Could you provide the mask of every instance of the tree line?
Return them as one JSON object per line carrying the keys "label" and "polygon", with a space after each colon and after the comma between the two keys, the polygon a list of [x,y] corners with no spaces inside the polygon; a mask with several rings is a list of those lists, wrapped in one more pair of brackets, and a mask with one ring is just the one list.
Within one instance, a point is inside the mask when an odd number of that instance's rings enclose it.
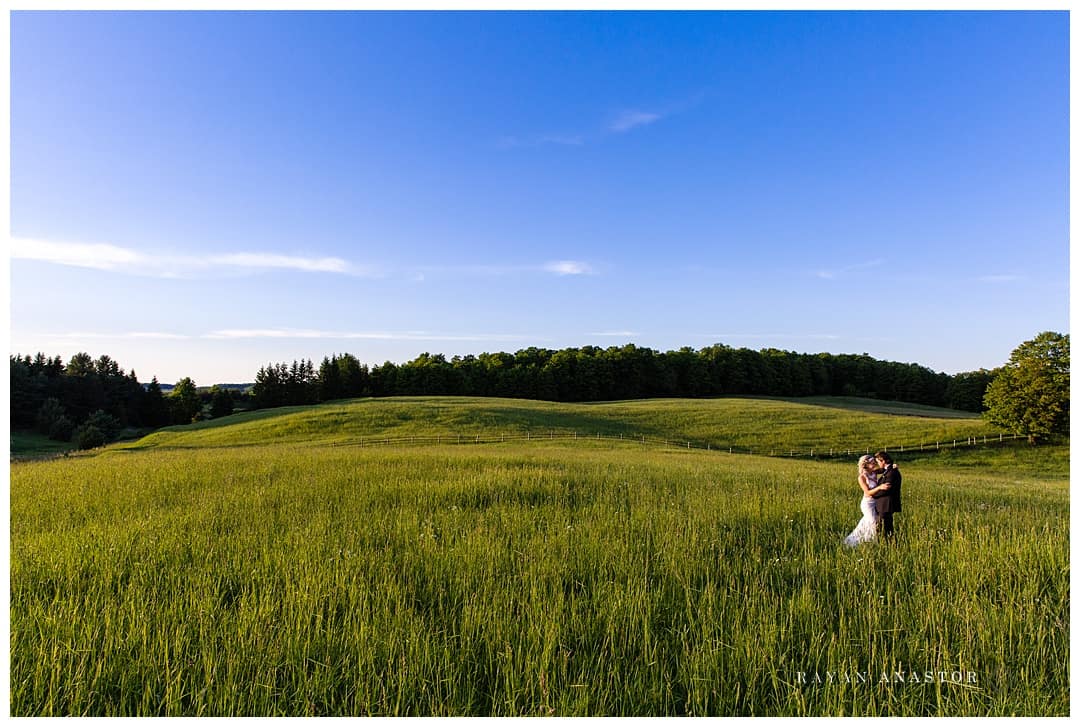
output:
{"label": "tree line", "polygon": [[775,349],[754,350],[716,345],[697,350],[687,347],[665,353],[631,344],[620,347],[601,348],[592,346],[554,350],[532,347],[512,353],[501,352],[459,356],[425,353],[402,365],[387,362],[370,368],[348,353],[325,357],[317,369],[311,360],[275,363],[259,368],[251,392],[252,408],[303,405],[344,398],[408,395],[449,395],[506,397],[568,402],[602,401],[662,397],[695,398],[734,395],[792,396],[852,396],[876,398],[978,412],[983,410],[983,397],[994,373],[986,370],[952,375],[936,372],[916,364],[881,361],[866,355],[803,354]]}
{"label": "tree line", "polygon": [[757,351],[718,344],[698,350],[687,347],[665,353],[631,344],[603,349],[592,346],[554,350],[532,347],[516,351],[447,357],[426,352],[406,363],[369,366],[350,353],[325,356],[317,369],[310,359],[262,366],[247,392],[220,385],[201,390],[186,376],[165,395],[155,376],[146,386],[107,355],[95,359],[85,352],[76,353],[65,365],[61,357],[10,355],[11,429],[34,429],[51,438],[90,448],[111,441],[125,429],[142,430],[224,416],[235,410],[311,404],[347,398],[422,395],[449,395],[520,398],[568,402],[601,401],[662,397],[690,398],[741,395],[790,397],[845,396],[874,398],[984,413],[988,420],[1036,440],[1069,432],[1069,335],[1045,331],[1016,349],[1002,368],[947,375],[916,364],[876,360],[868,355],[805,354],[768,348]]}
{"label": "tree line", "polygon": [[180,379],[168,396],[164,394],[155,376],[146,386],[140,383],[135,372],[126,373],[112,357],[105,355],[95,359],[85,352],[77,353],[65,364],[60,356],[48,357],[40,352],[34,356],[14,355],[10,357],[11,429],[34,430],[55,440],[72,442],[81,448],[99,446],[117,438],[124,429],[152,429],[172,424],[186,424],[207,416],[220,416],[232,413],[238,397],[234,393],[216,386],[205,392],[199,392],[191,378]]}
{"label": "tree line", "polygon": [[632,344],[604,349],[592,346],[554,350],[532,347],[516,351],[447,357],[427,352],[404,364],[386,363],[370,367],[348,352],[325,357],[317,369],[310,359],[261,367],[248,393],[217,386],[199,391],[191,378],[183,378],[165,395],[155,376],[146,386],[106,354],[96,359],[80,351],[66,363],[59,357],[11,355],[11,424],[14,429],[34,429],[57,440],[111,441],[124,428],[146,429],[228,415],[237,407],[252,409],[311,404],[345,398],[409,395],[449,395],[502,397],[574,402],[664,397],[705,397],[731,395],[802,396],[858,396],[931,405],[978,412],[994,372],[983,370],[950,376],[919,365],[876,360],[868,355],[802,354],[774,349],[753,350],[716,345],[698,350],[686,347],[664,353]]}

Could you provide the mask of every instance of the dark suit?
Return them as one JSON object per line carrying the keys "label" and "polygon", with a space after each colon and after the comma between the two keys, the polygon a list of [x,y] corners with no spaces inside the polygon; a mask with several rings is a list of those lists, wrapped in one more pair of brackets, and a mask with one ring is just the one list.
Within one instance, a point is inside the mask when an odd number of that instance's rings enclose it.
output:
{"label": "dark suit", "polygon": [[901,491],[902,477],[899,469],[893,464],[888,466],[878,477],[879,484],[889,484],[888,489],[875,495],[875,503],[878,512],[881,516],[882,532],[887,537],[891,537],[894,531],[893,520],[893,514],[902,511]]}

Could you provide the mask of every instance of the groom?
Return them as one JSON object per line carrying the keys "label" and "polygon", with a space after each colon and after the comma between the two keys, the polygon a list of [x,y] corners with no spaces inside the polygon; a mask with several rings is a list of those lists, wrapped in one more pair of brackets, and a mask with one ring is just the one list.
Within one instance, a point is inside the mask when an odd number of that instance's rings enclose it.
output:
{"label": "groom", "polygon": [[874,455],[878,465],[882,471],[878,476],[878,481],[883,484],[882,491],[874,496],[877,511],[881,516],[881,522],[882,532],[885,537],[891,539],[894,533],[893,514],[901,511],[901,485],[902,479],[900,471],[893,462],[891,456],[886,452],[879,452]]}

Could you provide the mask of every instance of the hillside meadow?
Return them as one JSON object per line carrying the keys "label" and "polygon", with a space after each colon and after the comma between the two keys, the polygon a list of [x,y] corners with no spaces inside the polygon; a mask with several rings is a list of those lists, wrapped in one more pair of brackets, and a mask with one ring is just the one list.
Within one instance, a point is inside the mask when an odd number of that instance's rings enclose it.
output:
{"label": "hillside meadow", "polygon": [[182,427],[167,427],[130,446],[135,448],[248,446],[266,443],[353,444],[384,438],[445,436],[447,442],[479,436],[561,435],[642,437],[764,453],[852,450],[860,452],[873,448],[944,444],[973,437],[996,436],[998,432],[973,413],[864,399],[822,398],[789,400],[764,398],[666,399],[576,404],[510,399],[462,397],[390,397],[253,411]]}
{"label": "hillside meadow", "polygon": [[[978,419],[876,411],[872,402],[791,403],[777,400],[647,401],[589,405],[432,398],[350,402],[290,411],[258,412],[157,433],[143,440],[83,455],[11,465],[11,709],[13,715],[294,715],[1067,715],[1069,700],[1068,448],[1005,446],[924,453],[903,461],[905,496],[897,541],[848,550],[840,542],[859,518],[854,459],[775,458],[635,444],[642,432],[777,447],[831,436],[834,446],[908,442],[982,427]],[[358,437],[465,432],[590,428],[628,439],[533,440],[471,445],[358,446]]]}

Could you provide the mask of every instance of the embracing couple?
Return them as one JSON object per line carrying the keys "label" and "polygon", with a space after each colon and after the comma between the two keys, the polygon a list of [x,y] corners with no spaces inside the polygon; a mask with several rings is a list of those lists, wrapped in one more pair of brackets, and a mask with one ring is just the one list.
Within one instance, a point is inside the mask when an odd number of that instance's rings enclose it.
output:
{"label": "embracing couple", "polygon": [[863,516],[855,528],[844,540],[845,545],[853,546],[875,539],[880,528],[884,536],[891,540],[894,533],[893,515],[901,510],[901,473],[887,452],[879,452],[875,455],[863,455],[858,462],[858,482],[863,494],[860,506]]}

